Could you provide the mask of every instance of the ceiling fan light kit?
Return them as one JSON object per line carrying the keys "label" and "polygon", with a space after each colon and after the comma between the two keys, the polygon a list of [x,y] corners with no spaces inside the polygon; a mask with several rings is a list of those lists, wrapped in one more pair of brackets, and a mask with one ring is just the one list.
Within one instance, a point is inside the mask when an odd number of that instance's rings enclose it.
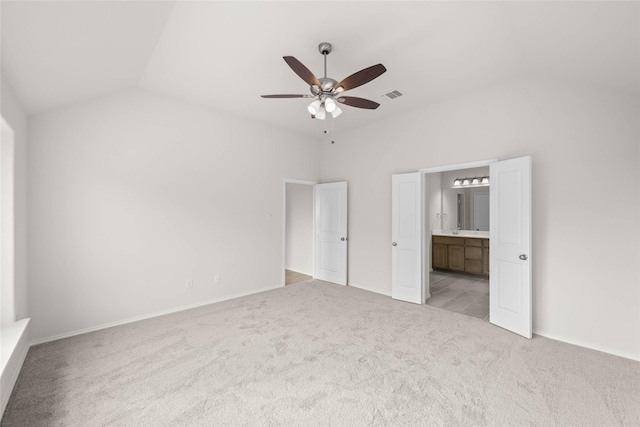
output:
{"label": "ceiling fan light kit", "polygon": [[321,104],[320,100],[314,100],[308,107],[308,111],[313,115],[317,115],[318,111],[320,110]]}
{"label": "ceiling fan light kit", "polygon": [[330,113],[334,111],[335,110],[337,106],[335,102],[332,98],[328,97],[330,98],[326,98],[324,104],[326,111]]}
{"label": "ceiling fan light kit", "polygon": [[378,77],[387,70],[381,63],[359,71],[340,81],[327,77],[327,56],[332,50],[332,45],[327,42],[321,42],[318,47],[319,51],[324,57],[324,77],[318,78],[305,66],[293,56],[284,56],[283,58],[293,71],[310,86],[311,95],[260,95],[264,98],[316,98],[307,108],[312,117],[321,120],[325,119],[326,113],[330,113],[335,120],[343,111],[338,107],[338,103],[358,108],[369,109],[376,109],[380,104],[367,99],[347,96],[342,96],[342,93],[365,84]]}

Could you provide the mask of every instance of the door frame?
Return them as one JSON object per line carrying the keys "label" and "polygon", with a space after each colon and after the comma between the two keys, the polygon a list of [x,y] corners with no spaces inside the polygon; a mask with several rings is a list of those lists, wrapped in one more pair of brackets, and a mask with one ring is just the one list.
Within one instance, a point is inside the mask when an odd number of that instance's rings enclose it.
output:
{"label": "door frame", "polygon": [[[296,184],[308,185],[312,186],[312,212],[315,212],[315,185],[320,182],[314,181],[290,178],[284,178],[283,182],[282,229],[282,250],[281,281],[281,285],[283,288],[286,284],[286,275],[285,271],[286,267],[286,210],[287,183]],[[312,249],[312,261],[313,271],[315,271],[315,221],[312,215],[313,238]]]}
{"label": "door frame", "polygon": [[10,324],[16,321],[15,314],[15,218],[15,194],[14,190],[15,178],[15,131],[4,118],[0,115],[0,130],[2,134],[2,144],[0,148],[0,185],[1,189],[0,206],[0,285],[0,304],[1,320],[3,324]]}
{"label": "door frame", "polygon": [[[422,263],[422,277],[423,299],[427,300],[431,295],[429,273],[430,273],[428,260],[431,258],[431,234],[429,234],[426,225],[426,216],[424,202],[423,205],[423,218],[422,223],[423,227],[422,240],[422,248],[423,252]],[[422,168],[418,170],[421,174],[423,182],[426,178],[426,174],[443,172],[489,166],[492,163],[499,161],[498,159],[487,159],[477,161],[453,164]],[[427,202],[429,195],[427,186],[423,184],[423,200]],[[492,256],[490,252],[490,258]]]}

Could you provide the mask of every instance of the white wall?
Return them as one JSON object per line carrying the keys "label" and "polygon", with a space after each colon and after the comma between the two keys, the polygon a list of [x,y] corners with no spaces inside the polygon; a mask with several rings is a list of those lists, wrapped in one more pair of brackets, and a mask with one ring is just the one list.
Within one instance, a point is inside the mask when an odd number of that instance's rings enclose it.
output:
{"label": "white wall", "polygon": [[[281,285],[283,178],[293,176],[301,179],[318,180],[318,144],[295,134],[136,90],[117,94],[31,117],[29,121],[29,235],[31,336],[36,341],[152,313]],[[192,289],[184,288],[188,279],[195,281]],[[214,275],[220,275],[221,283],[214,283]]]}
{"label": "white wall", "polygon": [[291,270],[309,275],[313,275],[313,186],[293,183],[286,183],[286,247],[285,268]]}
{"label": "white wall", "polygon": [[28,317],[28,290],[27,257],[27,118],[22,107],[15,97],[8,81],[2,76],[0,80],[0,114],[14,132],[14,218],[14,266],[13,270],[14,282],[14,311],[16,319],[23,319]]}
{"label": "white wall", "polygon": [[337,135],[335,145],[322,145],[321,180],[347,179],[350,186],[350,211],[349,280],[355,284],[378,292],[389,293],[391,289],[390,251],[391,175],[427,167],[495,158],[506,159],[530,154],[533,160],[533,262],[534,329],[537,333],[640,360],[640,273],[639,269],[640,165],[638,116],[640,112],[638,97],[565,82],[523,77],[418,111]]}

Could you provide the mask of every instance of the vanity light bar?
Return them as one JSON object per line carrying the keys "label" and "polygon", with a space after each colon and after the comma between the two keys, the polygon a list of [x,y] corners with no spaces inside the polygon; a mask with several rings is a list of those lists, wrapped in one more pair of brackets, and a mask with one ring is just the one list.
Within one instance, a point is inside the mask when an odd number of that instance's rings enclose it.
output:
{"label": "vanity light bar", "polygon": [[454,181],[454,186],[457,187],[485,186],[490,184],[489,176],[484,176],[482,177],[474,177],[456,178]]}

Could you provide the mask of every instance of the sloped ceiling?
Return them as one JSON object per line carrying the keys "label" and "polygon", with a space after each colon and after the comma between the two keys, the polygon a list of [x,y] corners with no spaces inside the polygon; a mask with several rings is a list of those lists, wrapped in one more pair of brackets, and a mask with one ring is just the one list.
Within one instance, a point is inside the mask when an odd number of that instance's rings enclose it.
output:
{"label": "sloped ceiling", "polygon": [[[288,54],[296,57],[320,77],[323,72],[323,60],[317,49],[318,42],[327,41],[335,46],[328,58],[328,76],[339,80],[367,66],[382,62],[389,71],[374,81],[348,93],[380,102],[382,106],[374,111],[343,107],[344,114],[335,121],[336,130],[356,127],[529,73],[601,86],[638,96],[640,75],[640,7],[638,2],[273,2],[188,2],[100,2],[1,2],[2,71],[31,114],[116,91],[137,87],[317,136],[325,123],[308,118],[306,99],[265,100],[259,94],[295,93],[308,94],[308,86],[291,71],[281,57]],[[392,101],[382,95],[396,89],[405,95]]]}
{"label": "sloped ceiling", "polygon": [[89,98],[137,86],[145,70],[174,5],[172,2],[66,2],[50,1],[22,2],[2,1],[0,5],[1,21],[1,65],[3,74],[10,83],[29,114],[41,112]]}

